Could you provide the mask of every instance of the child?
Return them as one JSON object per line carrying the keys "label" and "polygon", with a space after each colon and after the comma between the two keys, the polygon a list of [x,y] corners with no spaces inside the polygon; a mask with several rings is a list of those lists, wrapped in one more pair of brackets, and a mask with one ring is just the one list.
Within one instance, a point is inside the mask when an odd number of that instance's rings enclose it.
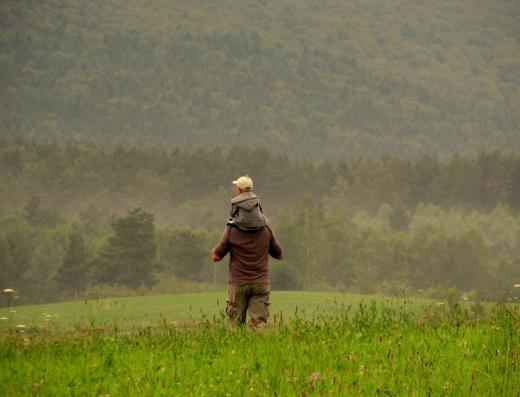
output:
{"label": "child", "polygon": [[243,176],[232,182],[238,195],[230,200],[232,205],[230,215],[231,216],[227,223],[229,226],[235,226],[244,231],[256,231],[267,225],[267,220],[262,209],[259,198],[256,194],[252,192],[253,182],[249,176]]}

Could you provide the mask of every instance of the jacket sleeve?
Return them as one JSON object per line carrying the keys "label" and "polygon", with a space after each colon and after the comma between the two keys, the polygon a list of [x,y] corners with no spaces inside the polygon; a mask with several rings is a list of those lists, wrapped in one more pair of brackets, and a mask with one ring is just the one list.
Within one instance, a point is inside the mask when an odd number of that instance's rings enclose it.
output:
{"label": "jacket sleeve", "polygon": [[230,226],[226,227],[219,242],[215,247],[214,250],[217,255],[221,258],[223,258],[229,251],[229,238]]}
{"label": "jacket sleeve", "polygon": [[283,257],[284,253],[280,243],[269,226],[268,226],[271,236],[269,247],[269,255],[274,258],[277,259],[281,260]]}

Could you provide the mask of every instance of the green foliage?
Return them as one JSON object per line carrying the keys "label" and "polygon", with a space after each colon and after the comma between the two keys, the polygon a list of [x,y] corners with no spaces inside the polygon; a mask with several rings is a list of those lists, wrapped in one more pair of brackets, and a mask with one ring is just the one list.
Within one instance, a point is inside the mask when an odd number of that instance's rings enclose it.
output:
{"label": "green foliage", "polygon": [[8,0],[0,4],[2,19],[0,69],[2,81],[0,121],[2,138],[28,137],[45,143],[75,139],[85,142],[190,148],[241,144],[265,146],[300,158],[352,160],[360,156],[403,155],[415,158],[427,154],[477,153],[491,148],[518,149],[519,114],[515,108],[519,99],[520,76],[517,23],[519,7],[515,1],[477,1],[454,5],[450,0],[430,2],[412,0],[348,2],[332,0],[314,7],[303,1],[230,1],[225,3],[148,1],[82,0],[37,2]]}
{"label": "green foliage", "polygon": [[322,241],[323,225],[322,225],[324,214],[322,207],[313,203],[310,199],[306,199],[298,206],[293,217],[287,219],[281,224],[279,233],[282,239],[286,258],[288,258],[288,264],[303,270],[302,275],[303,284],[304,288],[308,288],[326,275],[321,270],[324,264],[319,259],[323,251],[320,242]]}
{"label": "green foliage", "polygon": [[207,269],[207,261],[209,249],[207,244],[208,240],[207,234],[201,231],[197,232],[187,229],[181,229],[179,230],[162,230],[160,238],[160,261],[162,268],[164,274],[174,275],[180,278],[198,281],[203,279]]}
{"label": "green foliage", "polygon": [[409,225],[411,212],[421,203],[433,203],[446,209],[454,207],[490,212],[499,204],[505,204],[516,212],[518,199],[516,178],[519,156],[497,152],[482,153],[477,157],[456,156],[443,162],[434,158],[424,157],[414,162],[400,158],[359,159],[351,164],[344,161],[316,163],[308,161],[296,161],[273,153],[266,148],[232,147],[226,152],[216,149],[188,151],[176,150],[168,153],[161,150],[141,149],[109,149],[98,146],[71,143],[64,145],[41,145],[24,142],[0,145],[0,173],[3,183],[0,187],[0,203],[5,210],[23,210],[27,221],[33,226],[52,227],[64,222],[63,216],[75,217],[79,214],[90,233],[98,233],[109,228],[111,213],[141,206],[154,213],[158,221],[166,223],[173,219],[178,224],[191,228],[213,229],[221,226],[229,205],[230,181],[245,172],[253,176],[256,190],[262,198],[269,215],[276,218],[305,197],[314,202],[323,199],[327,206],[345,209],[351,213],[363,210],[370,214],[381,211],[378,221],[395,231],[404,231]]}
{"label": "green foliage", "polygon": [[33,196],[24,208],[25,209],[26,217],[27,222],[33,226],[46,226],[53,227],[58,224],[58,214],[55,210],[43,208],[41,208],[41,199],[37,196]]}
{"label": "green foliage", "polygon": [[86,285],[88,268],[87,268],[89,257],[82,232],[75,227],[69,235],[69,246],[62,263],[57,272],[56,281],[58,285],[62,290],[70,292],[78,292],[83,291]]}
{"label": "green foliage", "polygon": [[[519,296],[509,293],[520,279],[520,268],[518,259],[520,224],[518,216],[503,207],[497,207],[490,214],[457,210],[446,211],[433,205],[421,206],[410,215],[410,226],[405,230],[396,232],[383,221],[391,209],[388,205],[375,215],[355,213],[350,216],[339,207],[324,207],[304,199],[276,222],[270,223],[285,249],[285,260],[273,265],[271,277],[274,289],[329,289],[394,295],[415,294],[417,290],[440,290],[453,287],[466,294],[478,289],[485,298],[517,301]],[[135,289],[142,283],[147,292],[158,279],[163,285],[161,291],[168,291],[168,280],[175,280],[172,288],[178,291],[180,284],[198,282],[214,285],[226,283],[226,263],[212,264],[208,254],[222,232],[222,227],[212,232],[201,228],[195,230],[174,226],[160,226],[155,234],[151,214],[137,209],[114,221],[112,234],[102,228],[93,234],[87,222],[51,229],[26,225],[22,217],[6,216],[0,219],[4,232],[0,240],[2,267],[2,288],[17,288],[23,302],[49,301],[76,294],[83,290],[85,267],[92,267],[86,276],[92,290],[98,284],[115,284]]]}
{"label": "green foliage", "polygon": [[[190,151],[176,150],[169,153],[160,150],[129,148],[112,149],[75,143],[42,145],[20,141],[11,144],[0,144],[0,174],[5,182],[0,187],[0,252],[0,281],[3,288],[16,288],[23,302],[47,301],[64,298],[66,283],[58,281],[75,222],[87,249],[88,284],[120,284],[135,289],[141,282],[149,287],[159,280],[175,279],[217,285],[226,281],[226,265],[211,263],[208,254],[222,232],[229,208],[230,181],[246,172],[252,175],[268,217],[286,252],[285,260],[273,272],[273,283],[280,288],[327,289],[400,294],[402,290],[412,294],[419,289],[454,287],[465,292],[481,288],[486,297],[497,299],[518,299],[507,292],[514,283],[520,282],[520,221],[512,200],[517,200],[511,182],[515,177],[518,155],[490,152],[474,157],[455,156],[443,162],[427,156],[416,161],[391,157],[357,159],[354,163],[295,161],[260,148],[234,147],[227,152],[216,149]],[[157,235],[146,219],[123,220],[122,210],[143,207],[142,213],[154,214],[158,222]]]}
{"label": "green foliage", "polygon": [[285,263],[281,264],[273,264],[271,267],[271,285],[274,290],[298,290],[302,289],[303,283],[301,270],[299,270],[296,266],[289,263]]}
{"label": "green foliage", "polygon": [[113,232],[99,252],[92,265],[92,279],[97,282],[104,283],[117,283],[137,288],[141,284],[151,286],[154,282],[152,273],[156,266],[156,252],[155,233],[153,215],[139,208],[128,211],[125,217],[117,218],[112,225]]}
{"label": "green foliage", "polygon": [[34,242],[33,233],[31,229],[27,227],[13,229],[7,233],[4,238],[3,250],[6,255],[4,258],[4,267],[2,269],[3,282],[5,286],[18,290],[27,286],[27,279],[26,272],[30,269],[32,256],[34,251]]}

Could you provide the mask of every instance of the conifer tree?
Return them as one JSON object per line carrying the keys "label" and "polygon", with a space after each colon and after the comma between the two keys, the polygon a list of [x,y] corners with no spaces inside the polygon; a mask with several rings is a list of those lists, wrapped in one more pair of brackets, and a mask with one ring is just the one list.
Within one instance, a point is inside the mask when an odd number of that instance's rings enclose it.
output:
{"label": "conifer tree", "polygon": [[118,218],[112,224],[113,233],[108,239],[106,245],[102,248],[93,264],[92,280],[99,282],[119,284],[136,287],[142,284],[150,286],[154,283],[152,274],[156,266],[156,250],[154,222],[154,215],[139,208],[128,211],[127,216]]}
{"label": "conifer tree", "polygon": [[57,272],[56,281],[63,290],[71,292],[74,291],[80,291],[84,289],[86,285],[86,278],[88,255],[82,232],[75,226],[69,235],[69,246],[62,263]]}

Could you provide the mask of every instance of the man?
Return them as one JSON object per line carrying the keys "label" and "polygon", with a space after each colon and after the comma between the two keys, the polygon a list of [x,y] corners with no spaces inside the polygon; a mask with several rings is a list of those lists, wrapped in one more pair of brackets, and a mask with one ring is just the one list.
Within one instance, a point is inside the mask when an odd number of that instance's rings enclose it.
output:
{"label": "man", "polygon": [[[229,251],[230,255],[228,278],[228,295],[226,312],[231,326],[246,324],[246,313],[249,312],[250,322],[255,328],[266,328],[269,315],[269,304],[270,286],[268,261],[269,255],[280,260],[283,256],[283,250],[269,226],[261,222],[256,230],[243,230],[233,222],[229,222],[218,245],[211,252],[212,260],[216,262],[221,260]],[[253,181],[249,176],[243,176],[233,182],[237,196],[230,201],[234,204],[247,201],[251,208],[251,201],[259,199],[252,193]]]}

